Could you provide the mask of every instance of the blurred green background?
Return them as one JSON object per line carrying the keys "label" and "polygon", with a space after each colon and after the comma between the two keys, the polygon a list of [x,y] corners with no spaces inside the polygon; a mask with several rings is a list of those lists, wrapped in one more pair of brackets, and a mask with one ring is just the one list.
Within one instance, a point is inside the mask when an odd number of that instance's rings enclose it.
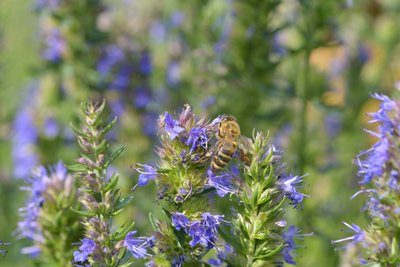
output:
{"label": "blurred green background", "polygon": [[[363,225],[366,219],[361,212],[363,196],[350,201],[351,196],[358,188],[354,157],[376,141],[364,132],[364,128],[374,129],[374,125],[369,125],[367,113],[376,110],[378,103],[370,98],[371,93],[395,94],[400,86],[400,48],[399,44],[400,2],[396,0],[281,0],[191,0],[139,1],[55,0],[51,1],[1,0],[0,8],[0,240],[12,242],[7,256],[0,259],[0,266],[34,266],[31,260],[18,252],[30,242],[16,239],[15,231],[18,220],[18,209],[24,205],[26,193],[18,190],[23,184],[24,168],[38,164],[53,164],[60,159],[70,164],[77,156],[77,146],[69,128],[69,121],[76,121],[79,103],[87,98],[96,99],[106,98],[110,108],[109,114],[119,116],[118,126],[109,138],[128,147],[115,166],[123,175],[121,185],[127,193],[138,177],[128,167],[135,162],[155,162],[155,132],[157,115],[165,111],[179,111],[185,103],[191,104],[198,115],[205,114],[211,119],[220,114],[232,114],[238,119],[244,135],[251,135],[253,129],[268,131],[274,144],[285,149],[285,160],[290,171],[297,174],[306,174],[303,192],[309,196],[300,210],[287,211],[287,217],[306,233],[314,232],[314,236],[306,239],[298,254],[298,266],[353,266],[352,251],[335,251],[330,241],[344,236],[340,231],[342,220]],[[159,213],[154,202],[155,195],[151,186],[137,191],[135,206],[130,211],[143,234],[151,231],[147,222],[147,212]],[[18,148],[20,131],[26,134],[34,132],[34,137],[22,144],[29,150]],[[19,115],[26,110],[31,118],[23,121]]]}

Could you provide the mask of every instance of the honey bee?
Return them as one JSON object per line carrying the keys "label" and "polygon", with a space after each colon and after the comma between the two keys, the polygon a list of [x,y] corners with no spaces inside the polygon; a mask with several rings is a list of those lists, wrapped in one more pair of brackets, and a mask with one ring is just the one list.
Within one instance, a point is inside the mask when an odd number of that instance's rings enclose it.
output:
{"label": "honey bee", "polygon": [[216,135],[217,141],[213,150],[213,154],[210,165],[212,172],[219,171],[226,167],[232,158],[239,147],[240,155],[241,159],[246,163],[244,164],[249,164],[249,160],[243,147],[239,145],[239,141],[243,139],[241,135],[240,127],[235,117],[228,115],[222,115],[217,127],[217,133]]}

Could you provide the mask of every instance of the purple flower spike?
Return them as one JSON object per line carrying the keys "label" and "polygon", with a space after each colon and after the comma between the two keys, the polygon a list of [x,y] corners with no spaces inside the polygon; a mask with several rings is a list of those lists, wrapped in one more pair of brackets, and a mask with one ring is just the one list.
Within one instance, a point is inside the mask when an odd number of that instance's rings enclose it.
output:
{"label": "purple flower spike", "polygon": [[179,126],[179,122],[173,119],[173,117],[167,112],[165,112],[164,120],[165,126],[165,128],[171,140],[174,140],[179,134],[180,133],[184,131],[185,129]]}

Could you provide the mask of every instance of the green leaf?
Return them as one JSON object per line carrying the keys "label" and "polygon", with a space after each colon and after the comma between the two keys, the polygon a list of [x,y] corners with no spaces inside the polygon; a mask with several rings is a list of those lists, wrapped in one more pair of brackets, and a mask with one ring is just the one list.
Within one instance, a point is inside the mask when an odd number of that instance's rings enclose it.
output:
{"label": "green leaf", "polygon": [[70,209],[74,212],[84,217],[92,217],[96,215],[94,212],[90,211],[86,211],[80,210],[82,211],[75,210],[75,209],[71,207]]}
{"label": "green leaf", "polygon": [[85,133],[71,122],[70,125],[70,126],[72,129],[77,135],[86,137],[89,136]]}
{"label": "green leaf", "polygon": [[119,241],[123,239],[127,234],[129,232],[133,230],[135,223],[134,221],[129,224],[124,224],[113,236],[113,240]]}
{"label": "green leaf", "polygon": [[156,230],[157,230],[155,219],[150,211],[149,215],[149,219],[150,223],[155,231]]}
{"label": "green leaf", "polygon": [[120,199],[117,203],[115,207],[115,209],[122,209],[133,200],[134,197],[132,196],[128,196],[128,197]]}
{"label": "green leaf", "polygon": [[67,169],[72,172],[82,172],[86,171],[86,166],[81,164],[70,164],[72,165],[67,165]]}
{"label": "green leaf", "polygon": [[115,124],[117,120],[117,116],[115,116],[113,120],[106,126],[104,128],[101,132],[101,136],[105,136],[113,127]]}
{"label": "green leaf", "polygon": [[235,237],[236,236],[232,234],[229,227],[225,227],[221,226],[218,229],[218,231],[222,238],[229,244],[233,247],[235,251],[243,251],[243,248],[241,244]]}
{"label": "green leaf", "polygon": [[119,178],[118,174],[114,173],[111,177],[109,181],[105,187],[104,189],[106,192],[114,190],[116,186],[118,183]]}
{"label": "green leaf", "polygon": [[162,210],[169,219],[171,220],[171,213],[167,210],[168,209],[162,208]]}
{"label": "green leaf", "polygon": [[126,146],[124,145],[122,146],[110,156],[104,166],[106,166],[103,168],[107,168],[121,153],[125,150]]}

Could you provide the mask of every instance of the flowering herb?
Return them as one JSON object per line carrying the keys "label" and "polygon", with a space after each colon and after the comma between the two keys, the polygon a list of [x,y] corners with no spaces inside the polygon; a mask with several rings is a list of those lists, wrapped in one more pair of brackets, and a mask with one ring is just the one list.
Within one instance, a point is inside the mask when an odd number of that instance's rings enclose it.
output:
{"label": "flowering herb", "polygon": [[220,261],[225,262],[230,266],[265,266],[269,264],[280,264],[284,261],[289,264],[296,264],[291,252],[298,248],[293,239],[311,234],[300,235],[298,227],[290,226],[286,232],[284,231],[287,224],[283,219],[283,212],[288,203],[296,207],[301,204],[304,195],[298,192],[296,184],[302,181],[301,177],[289,175],[285,173],[284,163],[281,161],[282,151],[275,148],[262,133],[257,133],[252,140],[248,140],[244,145],[250,159],[250,165],[244,161],[238,161],[238,170],[234,176],[236,183],[241,184],[236,189],[235,194],[231,194],[231,202],[234,207],[234,212],[230,219],[230,224],[222,228],[221,234],[225,241],[233,247],[233,251],[224,257],[219,257]]}
{"label": "flowering herb", "polygon": [[47,170],[42,166],[38,167],[34,172],[32,177],[25,180],[31,185],[27,186],[21,188],[31,193],[26,206],[20,209],[21,220],[18,223],[17,233],[19,238],[25,238],[33,241],[33,246],[22,249],[22,253],[27,254],[36,258],[40,256],[39,261],[56,263],[60,266],[68,266],[72,258],[73,243],[79,240],[82,232],[79,222],[79,217],[71,208],[77,209],[80,205],[76,198],[76,189],[74,177],[67,173],[67,170],[61,161]]}
{"label": "flowering herb", "polygon": [[168,222],[158,221],[155,226],[156,234],[155,248],[156,254],[151,262],[156,265],[169,264],[173,266],[181,266],[185,262],[192,263],[200,261],[203,255],[212,249],[218,246],[218,230],[221,224],[226,223],[222,215],[215,214],[212,206],[208,204],[211,200],[211,187],[207,181],[207,171],[210,163],[207,154],[214,135],[212,128],[203,118],[197,119],[192,112],[190,106],[186,105],[180,115],[176,119],[167,111],[159,120],[161,136],[161,145],[157,151],[160,158],[159,167],[151,167],[147,165],[137,165],[144,167],[135,169],[140,173],[138,185],[146,184],[148,180],[154,180],[157,186],[160,205],[169,218]]}
{"label": "flowering herb", "polygon": [[[155,168],[146,165],[136,170],[140,173],[138,185],[146,184],[148,180],[154,180],[158,189],[159,202],[170,221],[159,221],[155,223],[156,235],[155,248],[156,254],[148,266],[157,266],[169,263],[173,266],[181,266],[184,262],[191,263],[199,262],[208,251],[215,248],[219,254],[208,262],[216,267],[226,263],[230,266],[261,266],[278,263],[284,260],[289,263],[295,264],[291,252],[299,247],[294,242],[295,237],[300,239],[307,235],[298,234],[300,230],[291,226],[285,234],[286,223],[282,218],[285,204],[291,204],[296,207],[303,201],[304,195],[298,191],[299,185],[302,181],[302,177],[285,175],[280,151],[268,144],[266,137],[259,132],[253,140],[244,138],[243,144],[238,140],[237,151],[232,151],[232,156],[221,169],[213,169],[211,164],[222,143],[228,141],[217,138],[218,128],[226,116],[219,116],[208,124],[204,118],[197,119],[191,109],[187,104],[177,119],[167,112],[160,117],[161,145],[158,149],[160,160],[159,167]],[[216,200],[216,194],[220,197],[228,196],[235,208],[233,214],[216,214],[209,203]],[[223,253],[221,247],[225,240],[228,249]]]}
{"label": "flowering herb", "polygon": [[400,101],[391,99],[385,95],[374,94],[373,97],[381,102],[380,106],[378,111],[370,114],[372,123],[378,123],[378,132],[366,131],[380,139],[371,148],[366,151],[359,154],[356,161],[359,168],[360,183],[364,187],[352,197],[355,197],[361,194],[367,195],[367,200],[364,208],[367,212],[370,219],[368,227],[362,228],[355,224],[343,223],[349,228],[352,235],[332,242],[334,244],[348,242],[339,248],[345,248],[351,246],[356,246],[361,262],[366,263],[370,262],[380,264],[383,266],[396,266],[400,264],[400,259],[399,255],[400,247],[398,239],[400,214],[398,207],[400,206],[400,191],[399,185],[400,157],[399,151],[400,139]]}
{"label": "flowering herb", "polygon": [[[118,185],[118,174],[107,172],[111,163],[121,154],[125,147],[118,148],[115,152],[111,152],[110,145],[105,138],[107,132],[111,130],[116,118],[109,124],[104,124],[102,120],[101,115],[105,107],[105,102],[100,104],[84,103],[81,128],[73,127],[78,136],[78,141],[82,154],[77,164],[70,167],[74,172],[76,178],[80,180],[79,199],[85,209],[76,211],[81,217],[85,232],[85,237],[82,241],[78,251],[74,252],[74,262],[78,264],[90,264],[90,266],[119,266],[124,264],[128,265],[132,263],[133,258],[142,258],[150,256],[146,250],[154,244],[151,238],[133,237],[137,232],[133,231],[134,222],[127,223],[114,230],[113,219],[115,215],[121,213],[132,200],[131,196],[124,198],[120,196]],[[143,171],[140,185],[145,184],[154,174],[149,166],[145,165]],[[126,251],[130,252],[131,257],[124,257]]]}

